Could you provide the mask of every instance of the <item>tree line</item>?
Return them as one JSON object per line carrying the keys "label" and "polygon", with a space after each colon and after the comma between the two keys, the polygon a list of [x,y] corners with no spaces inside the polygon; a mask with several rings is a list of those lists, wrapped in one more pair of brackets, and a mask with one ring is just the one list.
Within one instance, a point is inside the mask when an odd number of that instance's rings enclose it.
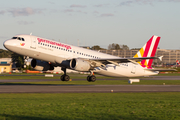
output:
{"label": "tree line", "polygon": [[126,45],[121,45],[114,43],[110,44],[109,43],[108,49],[101,48],[99,45],[96,45],[91,48],[93,50],[129,50],[129,47]]}

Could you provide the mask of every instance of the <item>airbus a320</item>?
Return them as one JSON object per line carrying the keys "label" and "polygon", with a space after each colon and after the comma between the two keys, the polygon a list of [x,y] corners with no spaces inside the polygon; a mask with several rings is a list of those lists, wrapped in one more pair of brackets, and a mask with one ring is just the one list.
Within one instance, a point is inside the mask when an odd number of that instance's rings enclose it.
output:
{"label": "airbus a320", "polygon": [[17,35],[8,40],[4,41],[4,47],[9,50],[16,53],[21,55],[26,56],[33,58],[31,65],[34,69],[42,71],[53,70],[55,67],[60,66],[64,73],[60,79],[63,81],[69,81],[70,77],[66,73],[66,69],[70,69],[82,72],[90,72],[90,75],[87,76],[87,80],[94,82],[96,79],[94,73],[107,76],[120,77],[135,77],[155,75],[159,73],[159,71],[151,67],[153,60],[158,57],[154,57],[160,40],[160,36],[152,36],[149,40],[137,53],[134,57],[127,58],[123,58],[103,53],[83,48],[71,45],[66,44],[59,42],[32,35],[27,35],[21,34],[23,35]]}

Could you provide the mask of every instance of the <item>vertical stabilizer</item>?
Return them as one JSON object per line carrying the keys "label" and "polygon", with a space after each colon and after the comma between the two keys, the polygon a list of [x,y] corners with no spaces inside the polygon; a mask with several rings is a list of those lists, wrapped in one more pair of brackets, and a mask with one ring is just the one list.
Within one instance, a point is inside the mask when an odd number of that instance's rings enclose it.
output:
{"label": "vertical stabilizer", "polygon": [[[134,58],[141,57],[154,57],[160,40],[160,37],[158,36],[152,36],[149,40],[137,53],[134,57]],[[151,64],[152,66],[153,59],[145,59],[147,60],[143,60],[140,62],[139,63],[142,67],[146,67],[150,69],[151,69]]]}

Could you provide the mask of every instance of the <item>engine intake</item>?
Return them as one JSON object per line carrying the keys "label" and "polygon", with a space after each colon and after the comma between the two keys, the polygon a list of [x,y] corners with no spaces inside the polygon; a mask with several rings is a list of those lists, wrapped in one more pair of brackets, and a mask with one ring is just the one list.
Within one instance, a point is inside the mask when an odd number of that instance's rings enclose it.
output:
{"label": "engine intake", "polygon": [[31,66],[36,70],[41,71],[54,70],[54,67],[50,64],[47,62],[39,60],[33,59],[31,62]]}
{"label": "engine intake", "polygon": [[81,59],[72,59],[70,62],[70,68],[75,70],[83,72],[88,71],[89,71],[91,67],[89,63],[88,62]]}

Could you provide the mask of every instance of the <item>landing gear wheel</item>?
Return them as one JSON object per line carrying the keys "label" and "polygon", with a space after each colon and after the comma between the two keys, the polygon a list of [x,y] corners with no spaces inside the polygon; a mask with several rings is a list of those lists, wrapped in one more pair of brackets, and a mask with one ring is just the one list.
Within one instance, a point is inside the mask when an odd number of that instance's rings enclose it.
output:
{"label": "landing gear wheel", "polygon": [[95,82],[96,81],[96,77],[93,75],[91,76],[87,76],[87,81],[90,82]]}
{"label": "landing gear wheel", "polygon": [[60,81],[64,81],[64,75],[61,75],[60,79],[62,80]]}
{"label": "landing gear wheel", "polygon": [[69,81],[70,77],[67,75],[64,76],[64,81]]}
{"label": "landing gear wheel", "polygon": [[96,78],[93,74],[90,78],[91,82],[95,82],[96,80]]}
{"label": "landing gear wheel", "polygon": [[64,75],[61,76],[61,80],[64,81],[69,81],[70,77],[69,76],[64,74]]}
{"label": "landing gear wheel", "polygon": [[87,81],[90,82],[91,82],[90,79],[91,76],[89,74],[87,77]]}

